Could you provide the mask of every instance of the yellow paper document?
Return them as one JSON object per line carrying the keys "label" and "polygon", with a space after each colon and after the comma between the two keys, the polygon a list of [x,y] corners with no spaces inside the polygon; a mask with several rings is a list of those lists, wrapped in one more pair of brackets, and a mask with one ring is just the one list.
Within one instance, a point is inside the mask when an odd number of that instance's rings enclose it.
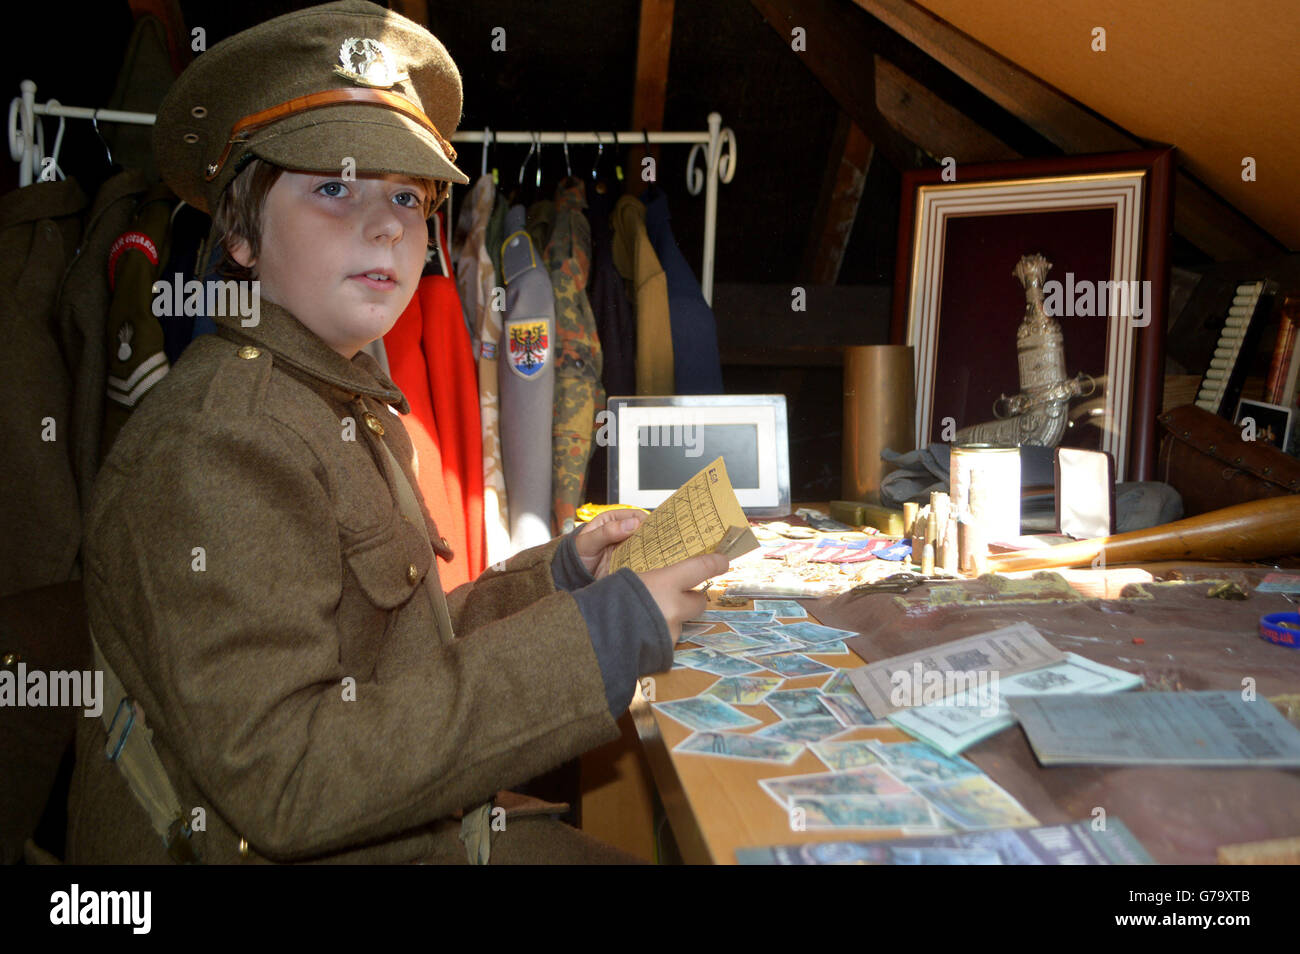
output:
{"label": "yellow paper document", "polygon": [[610,573],[627,566],[637,573],[664,567],[703,553],[719,552],[732,559],[759,546],[728,477],[723,457],[718,457],[676,491],[642,522],[635,533],[616,548],[612,556]]}

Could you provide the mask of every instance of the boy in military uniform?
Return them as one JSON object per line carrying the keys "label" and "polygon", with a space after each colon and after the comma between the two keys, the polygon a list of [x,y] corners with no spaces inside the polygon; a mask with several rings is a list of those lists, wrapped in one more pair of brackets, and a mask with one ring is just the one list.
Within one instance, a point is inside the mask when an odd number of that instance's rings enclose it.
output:
{"label": "boy in military uniform", "polygon": [[462,109],[459,73],[442,45],[424,29],[371,3],[349,0],[281,16],[212,47],[180,77],[158,113],[154,147],[166,181],[187,202],[211,212],[231,268],[261,283],[259,316],[217,315],[218,334],[198,338],[124,428],[100,473],[86,535],[86,603],[100,664],[111,673],[104,717],[81,727],[70,811],[69,861],[167,861],[613,861],[624,857],[503,791],[613,738],[639,675],[668,669],[681,623],[704,608],[695,585],[726,568],[725,557],[708,555],[645,574],[607,573],[610,550],[637,525],[629,514],[610,514],[573,534],[526,551],[443,597],[436,560],[453,558],[418,498],[410,443],[396,414],[407,402],[361,346],[387,332],[415,292],[428,242],[426,218],[450,182],[465,182],[448,141]]}

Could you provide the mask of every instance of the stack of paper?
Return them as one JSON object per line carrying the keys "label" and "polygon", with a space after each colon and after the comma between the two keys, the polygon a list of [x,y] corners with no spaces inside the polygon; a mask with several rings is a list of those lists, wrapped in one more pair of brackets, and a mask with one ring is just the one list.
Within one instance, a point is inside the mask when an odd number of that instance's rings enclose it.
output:
{"label": "stack of paper", "polygon": [[1300,768],[1300,730],[1287,721],[1267,699],[1245,698],[1240,691],[1219,692],[1150,692],[1119,696],[1053,696],[1012,698],[1010,706],[1022,725],[1042,765],[1119,764],[1277,767]]}
{"label": "stack of paper", "polygon": [[1065,662],[998,680],[996,705],[987,704],[995,700],[977,700],[970,705],[940,703],[901,710],[890,715],[888,720],[901,729],[925,741],[949,755],[955,755],[984,739],[1016,724],[1016,718],[1007,702],[1009,698],[1050,694],[1107,694],[1139,687],[1144,682],[1140,676],[1094,662],[1067,652]]}

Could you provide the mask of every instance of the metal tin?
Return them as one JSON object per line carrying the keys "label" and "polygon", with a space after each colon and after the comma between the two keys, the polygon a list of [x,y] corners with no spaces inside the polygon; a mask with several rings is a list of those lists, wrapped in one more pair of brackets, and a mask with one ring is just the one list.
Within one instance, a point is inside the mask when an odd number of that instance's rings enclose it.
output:
{"label": "metal tin", "polygon": [[978,525],[985,541],[993,543],[1012,539],[1020,535],[1021,499],[1020,458],[1019,447],[984,444],[953,445],[950,456],[950,496],[960,518],[974,522]]}

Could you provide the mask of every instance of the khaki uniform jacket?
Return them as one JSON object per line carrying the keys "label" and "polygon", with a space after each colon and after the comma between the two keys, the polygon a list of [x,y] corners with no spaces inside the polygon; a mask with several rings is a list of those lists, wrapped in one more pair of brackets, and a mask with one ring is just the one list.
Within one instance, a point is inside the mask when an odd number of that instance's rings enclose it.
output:
{"label": "khaki uniform jacket", "polygon": [[[394,473],[378,441],[385,441],[415,487],[410,442],[390,404],[405,409],[402,395],[364,352],[348,362],[283,310],[264,301],[257,327],[240,329],[238,319],[219,319],[220,334],[199,338],[133,416],[102,467],[86,534],[86,597],[90,626],[110,664],[144,709],[158,753],[187,813],[201,806],[207,827],[193,842],[206,863],[239,862],[241,838],[248,842],[247,859],[391,862],[464,856],[454,815],[618,735],[586,625],[572,595],[555,587],[551,566],[559,541],[521,553],[443,598],[431,545],[399,512]],[[114,765],[103,758],[104,731],[99,720],[83,719],[70,803],[70,862],[167,861],[163,846]]]}

